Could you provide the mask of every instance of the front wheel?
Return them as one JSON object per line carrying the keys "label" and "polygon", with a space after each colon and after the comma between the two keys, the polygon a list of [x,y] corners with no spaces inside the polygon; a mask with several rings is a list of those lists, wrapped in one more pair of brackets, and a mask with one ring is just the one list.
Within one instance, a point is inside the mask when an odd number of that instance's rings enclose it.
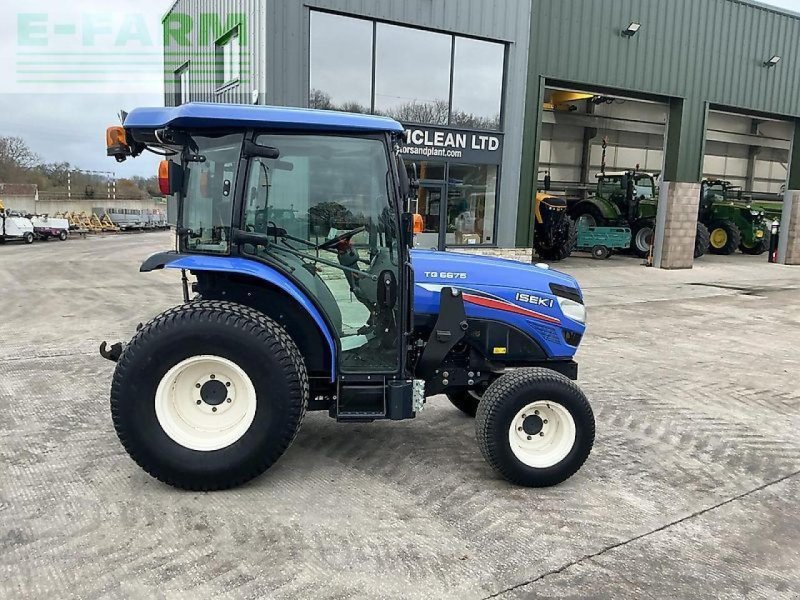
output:
{"label": "front wheel", "polygon": [[476,418],[476,435],[481,452],[489,465],[510,482],[529,487],[542,487],[555,485],[566,480],[578,471],[590,454],[594,442],[595,428],[594,416],[588,401],[578,386],[562,375],[548,369],[530,368],[515,370],[501,377],[488,388],[478,407]]}
{"label": "front wheel", "polygon": [[568,258],[571,254],[575,247],[577,239],[577,231],[575,223],[568,217],[564,216],[564,220],[559,226],[559,231],[553,236],[552,245],[542,242],[541,238],[550,236],[545,236],[543,231],[539,236],[539,232],[535,232],[534,241],[534,246],[538,256],[543,260],[550,261],[559,261]]}
{"label": "front wheel", "polygon": [[65,230],[61,230],[58,236],[58,239],[61,241],[66,241],[68,237],[68,232]]}
{"label": "front wheel", "polygon": [[28,232],[24,234],[23,239],[25,244],[31,244],[33,243],[35,238],[33,233]]}
{"label": "front wheel", "polygon": [[741,244],[741,235],[740,231],[734,222],[726,219],[712,222],[709,226],[710,236],[710,245],[709,249],[711,253],[719,255],[730,255],[734,253]]}
{"label": "front wheel", "polygon": [[120,440],[131,457],[148,473],[167,484],[190,490],[217,490],[237,486],[259,475],[277,461],[295,437],[305,412],[308,394],[308,379],[304,363],[294,342],[276,323],[259,312],[231,302],[200,301],[175,308],[157,317],[139,331],[121,355],[113,378],[111,400],[113,422]]}
{"label": "front wheel", "polygon": [[767,230],[762,238],[756,240],[753,244],[748,246],[743,240],[739,247],[742,253],[749,255],[761,255],[769,250],[770,244],[771,232]]}

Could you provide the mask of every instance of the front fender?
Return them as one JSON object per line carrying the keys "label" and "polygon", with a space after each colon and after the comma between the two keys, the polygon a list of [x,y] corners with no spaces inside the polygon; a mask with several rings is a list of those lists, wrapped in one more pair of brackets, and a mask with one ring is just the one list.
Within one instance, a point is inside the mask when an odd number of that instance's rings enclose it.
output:
{"label": "front fender", "polygon": [[325,339],[331,358],[331,382],[337,379],[337,346],[327,322],[316,306],[300,288],[287,277],[272,267],[255,261],[234,257],[179,254],[175,252],[162,252],[149,257],[139,268],[142,273],[164,268],[183,270],[240,274],[256,278],[274,285],[285,292],[310,314]]}

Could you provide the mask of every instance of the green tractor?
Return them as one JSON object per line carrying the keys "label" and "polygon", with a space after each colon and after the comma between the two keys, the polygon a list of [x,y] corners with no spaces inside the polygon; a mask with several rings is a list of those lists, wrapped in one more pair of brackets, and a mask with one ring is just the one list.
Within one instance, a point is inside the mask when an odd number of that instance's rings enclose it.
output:
{"label": "green tractor", "polygon": [[[648,257],[654,238],[658,199],[658,189],[653,174],[636,171],[599,173],[596,194],[590,198],[576,203],[571,207],[570,215],[578,224],[578,228],[585,227],[620,226],[629,227],[632,233],[630,251],[640,257]],[[702,223],[698,223],[695,244],[694,257],[698,258],[707,252],[709,242],[709,232]]]}
{"label": "green tractor", "polygon": [[702,181],[698,220],[706,226],[710,233],[710,252],[721,255],[729,255],[740,249],[743,253],[751,255],[761,255],[769,249],[770,233],[770,225],[766,219],[764,210],[755,208],[743,200],[741,188],[726,181],[713,179]]}

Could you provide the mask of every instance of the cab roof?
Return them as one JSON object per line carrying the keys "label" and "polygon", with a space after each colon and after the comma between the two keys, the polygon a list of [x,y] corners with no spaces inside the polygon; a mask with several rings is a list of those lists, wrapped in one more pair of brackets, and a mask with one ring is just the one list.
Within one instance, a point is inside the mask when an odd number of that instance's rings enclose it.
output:
{"label": "cab roof", "polygon": [[189,103],[176,107],[137,108],[129,113],[124,122],[125,129],[153,130],[169,127],[193,129],[248,128],[258,128],[292,130],[382,132],[404,132],[403,126],[395,120],[386,117],[311,109],[212,103]]}
{"label": "cab roof", "polygon": [[[604,174],[599,172],[596,176],[597,178],[606,177],[623,177],[632,173],[632,171],[608,171]],[[634,175],[637,177],[650,177],[654,179],[657,177],[653,174],[648,172],[640,171],[635,171]]]}

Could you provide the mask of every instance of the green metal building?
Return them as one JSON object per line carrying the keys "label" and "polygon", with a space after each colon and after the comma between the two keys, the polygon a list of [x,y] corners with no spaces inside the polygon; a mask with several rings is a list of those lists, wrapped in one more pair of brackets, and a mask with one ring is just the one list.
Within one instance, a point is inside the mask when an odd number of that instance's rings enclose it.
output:
{"label": "green metal building", "polygon": [[[640,127],[663,141],[653,160],[664,182],[699,183],[703,176],[709,115],[716,113],[767,121],[782,121],[789,134],[771,143],[787,157],[770,159],[785,190],[800,189],[800,145],[791,144],[800,128],[800,15],[743,0],[374,0],[177,0],[163,22],[167,33],[166,102],[224,101],[369,111],[394,116],[408,127],[411,140],[404,155],[423,185],[418,212],[423,213],[431,246],[529,247],[532,242],[532,202],[537,186],[547,113],[544,107],[551,89],[572,90],[658,104],[665,114],[659,123]],[[754,148],[766,137],[756,128],[730,133],[731,142]],[[179,42],[186,25],[205,30],[190,46]],[[201,65],[218,64],[214,78]],[[754,150],[747,170],[752,181]],[[589,181],[586,164],[582,166],[584,185]]]}
{"label": "green metal building", "polygon": [[[536,186],[540,135],[545,87],[551,85],[655,100],[668,105],[668,119],[663,176],[666,181],[695,182],[701,181],[707,118],[710,108],[792,121],[797,140],[800,129],[800,17],[764,5],[736,0],[564,0],[557,2],[534,0],[532,13],[524,136],[517,233],[518,246],[531,243],[530,203]],[[795,145],[790,159],[788,189],[800,189],[800,145]],[[632,37],[621,33],[632,22],[642,26]],[[776,55],[781,60],[773,68],[766,62]]]}

